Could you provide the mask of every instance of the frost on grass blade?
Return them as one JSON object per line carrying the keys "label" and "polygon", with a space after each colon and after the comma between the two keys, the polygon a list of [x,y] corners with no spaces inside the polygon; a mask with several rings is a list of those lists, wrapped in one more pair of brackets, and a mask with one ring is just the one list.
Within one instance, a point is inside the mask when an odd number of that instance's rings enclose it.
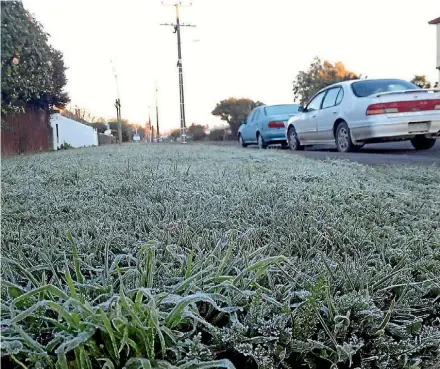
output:
{"label": "frost on grass blade", "polygon": [[275,367],[366,366],[395,369],[405,366],[434,367],[440,361],[438,312],[440,264],[439,260],[440,230],[438,226],[440,203],[440,172],[438,168],[406,167],[370,167],[340,162],[318,162],[280,152],[243,151],[230,147],[129,145],[122,147],[110,146],[2,159],[2,299],[1,304],[2,358],[12,368],[91,368],[116,369],[130,363],[136,367],[173,368],[231,367],[224,359],[239,360],[239,367]]}

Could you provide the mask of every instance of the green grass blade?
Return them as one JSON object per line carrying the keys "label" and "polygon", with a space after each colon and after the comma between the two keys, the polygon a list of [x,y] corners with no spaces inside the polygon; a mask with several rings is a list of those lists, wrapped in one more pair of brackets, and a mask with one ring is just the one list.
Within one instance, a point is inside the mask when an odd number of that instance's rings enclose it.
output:
{"label": "green grass blade", "polygon": [[27,270],[21,264],[16,261],[9,258],[3,256],[2,258],[2,262],[7,262],[5,263],[11,264],[18,268],[22,273],[28,277],[28,278],[32,283],[35,287],[39,287],[39,284],[37,279]]}
{"label": "green grass blade", "polygon": [[392,314],[394,311],[395,303],[395,299],[393,299],[387,312],[384,318],[378,328],[376,332],[376,335],[379,334],[385,329],[389,322]]}
{"label": "green grass blade", "polygon": [[235,369],[235,367],[229,360],[225,359],[221,360],[218,360],[199,363],[190,363],[179,366],[180,369],[203,369],[220,368],[231,369]]}
{"label": "green grass blade", "polygon": [[58,288],[52,285],[44,285],[46,286],[39,287],[20,296],[13,300],[12,303],[15,305],[33,296],[38,295],[42,292],[47,293],[49,293],[67,301],[70,297],[67,295],[62,291]]}
{"label": "green grass blade", "polygon": [[153,368],[151,364],[150,360],[143,358],[132,358],[128,360],[124,367],[127,369],[151,369]]}
{"label": "green grass blade", "polygon": [[26,345],[34,350],[39,353],[43,353],[45,352],[44,347],[37,342],[31,337],[18,325],[13,325],[14,329],[19,333],[23,340]]}
{"label": "green grass blade", "polygon": [[120,357],[117,345],[115,334],[115,332],[112,326],[110,321],[107,316],[102,309],[99,309],[98,313],[100,318],[103,323],[103,324],[106,329],[106,333],[109,335],[113,351],[113,354],[117,361],[116,364],[119,365],[119,361]]}
{"label": "green grass blade", "polygon": [[59,352],[57,355],[57,359],[56,368],[59,369],[69,369],[66,356],[64,352]]}
{"label": "green grass blade", "polygon": [[71,293],[71,295],[75,300],[77,297],[77,293],[74,285],[73,280],[70,274],[69,268],[66,262],[65,271],[65,275],[67,284]]}
{"label": "green grass blade", "polygon": [[246,274],[252,271],[269,266],[271,264],[279,263],[284,262],[286,258],[283,256],[272,256],[274,257],[269,257],[259,261],[247,267],[234,279],[233,283],[235,284]]}
{"label": "green grass blade", "polygon": [[101,368],[102,369],[115,369],[115,367],[111,360],[107,358],[99,358],[96,360],[104,362]]}

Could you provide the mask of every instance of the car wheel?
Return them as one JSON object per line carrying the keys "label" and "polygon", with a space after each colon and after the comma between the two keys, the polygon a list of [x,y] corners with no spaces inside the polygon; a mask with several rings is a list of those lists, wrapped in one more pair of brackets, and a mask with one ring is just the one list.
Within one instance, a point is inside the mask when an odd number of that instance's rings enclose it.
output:
{"label": "car wheel", "polygon": [[433,147],[436,141],[436,139],[434,138],[428,138],[424,136],[417,136],[411,140],[411,143],[413,147],[417,150],[425,150],[429,149]]}
{"label": "car wheel", "polygon": [[353,151],[354,147],[354,145],[352,141],[349,128],[346,122],[341,122],[338,126],[336,130],[336,135],[335,139],[337,148],[339,152],[348,152]]}
{"label": "car wheel", "polygon": [[244,141],[241,134],[239,134],[238,139],[239,142],[242,147],[247,147],[247,145]]}
{"label": "car wheel", "polygon": [[305,149],[304,148],[304,146],[300,145],[300,143],[297,137],[297,135],[294,127],[292,126],[290,126],[288,130],[288,145],[290,149],[291,150],[296,151]]}
{"label": "car wheel", "polygon": [[257,140],[259,149],[266,149],[267,147],[267,145],[263,138],[261,134],[258,133],[257,136]]}

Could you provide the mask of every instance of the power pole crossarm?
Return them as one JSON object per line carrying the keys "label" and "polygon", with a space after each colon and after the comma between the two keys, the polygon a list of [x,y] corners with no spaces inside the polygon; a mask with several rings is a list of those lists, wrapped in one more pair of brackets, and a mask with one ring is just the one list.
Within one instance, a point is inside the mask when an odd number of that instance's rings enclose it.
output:
{"label": "power pole crossarm", "polygon": [[178,58],[177,65],[179,72],[179,84],[180,106],[180,112],[181,120],[180,125],[181,141],[184,145],[186,142],[186,127],[185,112],[184,93],[183,72],[182,57],[181,46],[181,42],[180,27],[195,27],[195,25],[187,24],[180,24],[179,9],[182,4],[179,1],[172,5],[175,6],[176,12],[176,23],[164,23],[160,25],[172,26],[177,36],[177,46]]}

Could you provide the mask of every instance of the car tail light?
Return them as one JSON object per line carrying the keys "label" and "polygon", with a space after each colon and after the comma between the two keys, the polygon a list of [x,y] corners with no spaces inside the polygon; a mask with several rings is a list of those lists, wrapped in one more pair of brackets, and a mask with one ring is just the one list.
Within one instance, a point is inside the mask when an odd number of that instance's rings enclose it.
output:
{"label": "car tail light", "polygon": [[271,121],[270,123],[269,121],[268,127],[271,128],[284,128],[285,126],[284,122],[282,121]]}
{"label": "car tail light", "polygon": [[375,115],[393,113],[412,112],[419,111],[440,110],[440,99],[432,99],[430,100],[419,100],[407,101],[384,103],[373,104],[367,107],[366,115]]}

